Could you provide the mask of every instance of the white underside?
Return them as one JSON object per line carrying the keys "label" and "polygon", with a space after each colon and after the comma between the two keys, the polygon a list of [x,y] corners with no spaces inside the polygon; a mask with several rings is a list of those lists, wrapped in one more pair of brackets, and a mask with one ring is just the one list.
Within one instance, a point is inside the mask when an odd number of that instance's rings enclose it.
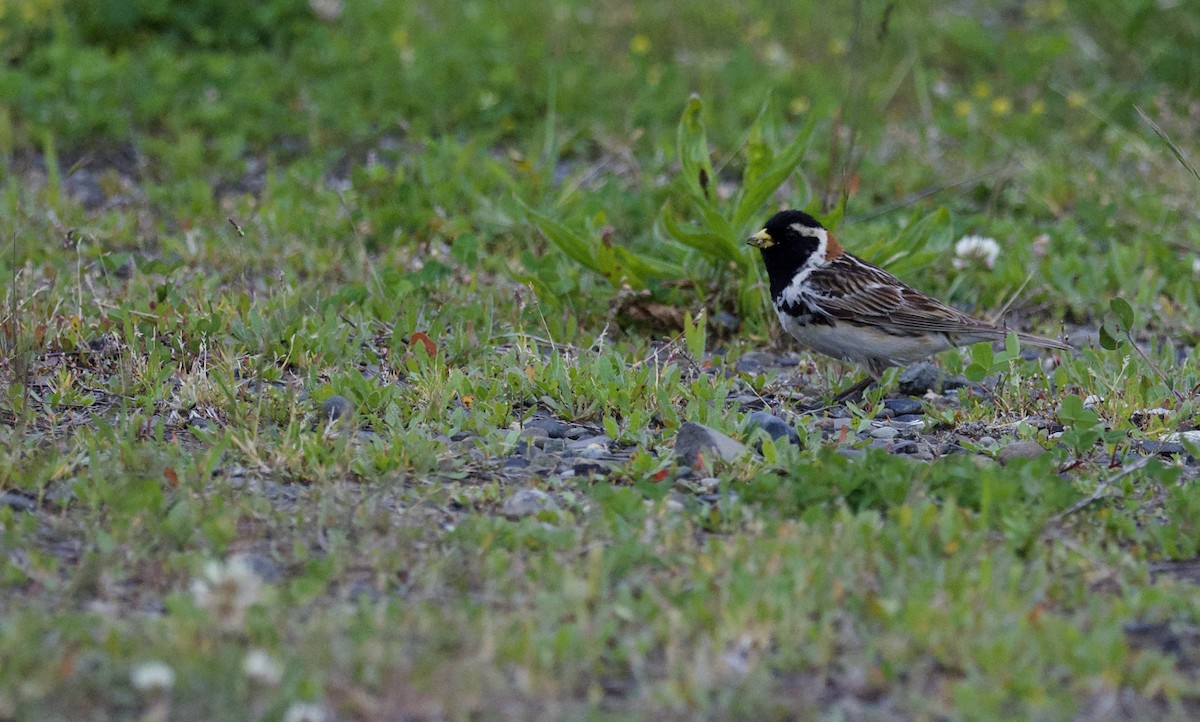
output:
{"label": "white underside", "polygon": [[905,365],[953,347],[944,334],[929,334],[914,336],[895,336],[872,328],[840,323],[833,327],[815,324],[802,325],[793,317],[785,313],[778,313],[783,327],[803,345],[813,351],[832,357],[876,367]]}

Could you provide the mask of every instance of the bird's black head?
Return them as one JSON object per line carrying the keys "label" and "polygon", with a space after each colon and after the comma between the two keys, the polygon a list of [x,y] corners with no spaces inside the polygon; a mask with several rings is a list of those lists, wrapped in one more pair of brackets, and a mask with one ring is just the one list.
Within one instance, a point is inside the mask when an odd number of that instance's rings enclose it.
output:
{"label": "bird's black head", "polygon": [[830,260],[843,252],[831,235],[813,216],[801,211],[789,210],[776,213],[762,229],[748,239],[747,243],[760,249],[771,283],[772,296],[776,297],[792,280],[801,269],[808,265],[818,266]]}

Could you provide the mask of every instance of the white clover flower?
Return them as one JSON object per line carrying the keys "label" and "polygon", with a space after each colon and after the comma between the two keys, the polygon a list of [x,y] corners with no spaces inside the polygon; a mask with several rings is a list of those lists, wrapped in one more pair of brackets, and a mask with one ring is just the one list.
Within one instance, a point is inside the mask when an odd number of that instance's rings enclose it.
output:
{"label": "white clover flower", "polygon": [[284,722],[322,722],[326,719],[324,707],[318,703],[295,702],[287,710],[284,717]]}
{"label": "white clover flower", "polygon": [[192,592],[197,605],[209,611],[216,619],[223,631],[238,631],[244,626],[246,609],[262,599],[261,582],[244,557],[234,556],[226,563],[211,561],[206,564],[202,576],[192,581]]}
{"label": "white clover flower", "polygon": [[955,257],[954,266],[961,269],[974,262],[981,263],[989,269],[993,268],[1000,251],[999,244],[993,238],[973,235],[968,235],[957,241],[954,248]]}
{"label": "white clover flower", "polygon": [[243,660],[243,671],[247,678],[257,684],[264,686],[277,686],[282,681],[284,669],[280,661],[263,649],[256,648],[248,651]]}
{"label": "white clover flower", "polygon": [[321,20],[325,22],[334,22],[340,19],[344,10],[344,3],[340,0],[309,0],[309,6],[313,13]]}
{"label": "white clover flower", "polygon": [[162,693],[172,688],[175,681],[175,674],[172,668],[162,661],[148,661],[132,669],[130,677],[133,687],[142,693]]}
{"label": "white clover flower", "polygon": [[1192,262],[1191,267],[1193,275],[1200,276],[1200,257],[1195,257]]}

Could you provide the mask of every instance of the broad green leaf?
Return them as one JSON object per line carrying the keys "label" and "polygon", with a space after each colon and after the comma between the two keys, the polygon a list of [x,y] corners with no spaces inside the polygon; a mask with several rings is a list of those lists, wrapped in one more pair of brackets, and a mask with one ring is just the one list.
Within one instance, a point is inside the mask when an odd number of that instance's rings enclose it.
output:
{"label": "broad green leaf", "polygon": [[746,146],[747,165],[743,175],[743,189],[759,178],[773,159],[774,154],[769,143],[765,137],[764,128],[770,105],[769,97],[762,105],[754,121],[750,127],[750,131]]}
{"label": "broad green leaf", "polygon": [[683,267],[673,262],[637,253],[627,248],[619,246],[615,246],[611,249],[618,266],[629,269],[638,277],[643,279],[659,277],[684,278],[687,274]]}
{"label": "broad green leaf", "polygon": [[994,365],[994,352],[990,342],[982,342],[973,345],[971,348],[971,353],[973,364],[981,366],[989,371]]}
{"label": "broad green leaf", "polygon": [[519,200],[528,220],[550,241],[570,258],[591,271],[607,276],[611,269],[604,266],[597,258],[595,244],[591,243],[583,236],[557,221],[534,210]]}
{"label": "broad green leaf", "polygon": [[710,259],[735,262],[742,266],[748,261],[737,246],[731,247],[728,236],[724,236],[707,228],[680,223],[676,221],[669,205],[664,207],[660,215],[660,220],[667,233],[678,242],[697,250]]}
{"label": "broad green leaf", "polygon": [[990,371],[990,366],[986,366],[976,363],[972,363],[963,370],[963,375],[969,380],[975,383],[983,381],[988,375]]}
{"label": "broad green leaf", "polygon": [[1005,339],[1005,350],[995,356],[995,363],[1004,364],[1020,358],[1020,342],[1015,332],[1010,332]]}
{"label": "broad green leaf", "polygon": [[755,177],[751,178],[749,166],[744,177],[744,186],[736,204],[732,225],[739,232],[747,231],[763,205],[782,185],[800,164],[807,150],[811,136],[815,127],[815,120],[810,120],[791,142],[776,155],[764,169],[755,171]]}
{"label": "broad green leaf", "polygon": [[1128,332],[1133,329],[1135,319],[1133,310],[1128,303],[1124,299],[1117,297],[1110,300],[1110,310],[1116,315],[1122,326],[1124,331]]}
{"label": "broad green leaf", "polygon": [[1099,343],[1102,348],[1109,351],[1115,351],[1118,347],[1120,342],[1111,334],[1106,326],[1101,326],[1099,333]]}
{"label": "broad green leaf", "polygon": [[716,180],[710,157],[705,128],[701,117],[702,103],[698,95],[694,93],[690,98],[682,116],[677,132],[677,152],[685,184],[694,198],[699,201],[707,201],[710,197],[710,188],[715,184]]}

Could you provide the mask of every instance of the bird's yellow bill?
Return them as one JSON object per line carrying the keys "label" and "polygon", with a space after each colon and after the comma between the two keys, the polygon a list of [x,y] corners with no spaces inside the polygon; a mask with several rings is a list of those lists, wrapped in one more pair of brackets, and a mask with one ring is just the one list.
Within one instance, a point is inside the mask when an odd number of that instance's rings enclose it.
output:
{"label": "bird's yellow bill", "polygon": [[749,245],[761,248],[769,248],[775,244],[774,240],[773,240],[764,228],[753,235],[746,241]]}

